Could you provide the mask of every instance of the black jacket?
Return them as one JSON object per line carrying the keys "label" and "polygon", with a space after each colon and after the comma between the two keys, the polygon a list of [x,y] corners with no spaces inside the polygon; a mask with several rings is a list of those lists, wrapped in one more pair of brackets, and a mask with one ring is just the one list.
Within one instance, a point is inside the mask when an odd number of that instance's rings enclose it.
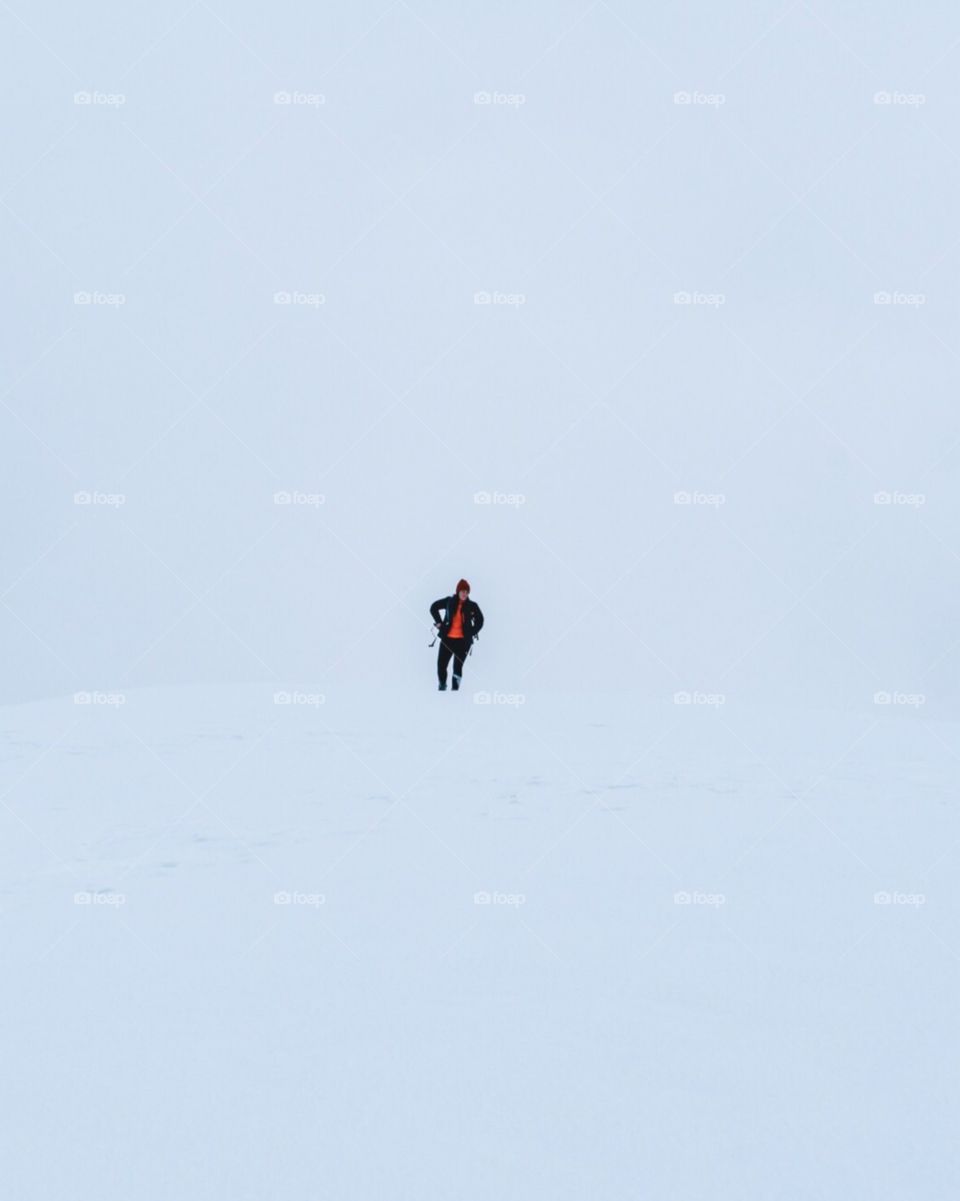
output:
{"label": "black jacket", "polygon": [[[430,607],[430,612],[434,621],[441,623],[440,634],[441,638],[446,637],[455,613],[460,598],[456,594],[436,600]],[[484,618],[479,606],[468,597],[463,603],[462,618],[464,637],[470,641],[479,633],[484,623]],[[445,611],[441,622],[440,609]]]}

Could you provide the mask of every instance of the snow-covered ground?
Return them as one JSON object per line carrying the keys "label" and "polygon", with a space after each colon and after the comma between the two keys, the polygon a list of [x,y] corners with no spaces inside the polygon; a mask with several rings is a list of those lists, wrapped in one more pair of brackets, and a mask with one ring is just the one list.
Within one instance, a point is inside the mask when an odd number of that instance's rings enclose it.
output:
{"label": "snow-covered ground", "polygon": [[277,705],[269,685],[128,691],[119,705],[60,699],[2,709],[3,999],[4,1198],[19,1201],[214,1201],[525,1200],[778,1201],[943,1201],[955,1195],[958,965],[957,725],[883,707],[861,713],[741,712],[734,703],[644,706],[627,695],[476,695],[469,685],[462,694],[368,692],[316,695],[290,685],[294,703]]}
{"label": "snow-covered ground", "polygon": [[[657,4],[618,1],[189,0],[171,4],[0,0],[0,72],[11,98],[0,165],[0,509],[6,517],[0,571],[0,1201],[957,1201],[960,982],[960,474],[959,5],[768,0]],[[465,576],[487,619],[462,695],[435,692],[429,606]]]}

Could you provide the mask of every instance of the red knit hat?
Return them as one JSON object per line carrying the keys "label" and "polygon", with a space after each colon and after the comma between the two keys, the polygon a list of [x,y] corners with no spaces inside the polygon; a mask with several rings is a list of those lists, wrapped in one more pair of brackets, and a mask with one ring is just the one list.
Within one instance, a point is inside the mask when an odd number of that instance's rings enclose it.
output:
{"label": "red knit hat", "polygon": [[470,590],[469,582],[462,578],[457,584],[455,591],[455,593],[459,593],[462,590],[466,590],[469,594]]}

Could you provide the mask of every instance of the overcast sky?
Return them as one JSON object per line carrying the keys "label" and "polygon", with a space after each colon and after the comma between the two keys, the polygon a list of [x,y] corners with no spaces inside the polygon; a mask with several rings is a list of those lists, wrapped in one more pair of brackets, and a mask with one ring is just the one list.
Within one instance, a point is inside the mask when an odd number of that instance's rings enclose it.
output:
{"label": "overcast sky", "polygon": [[877,690],[927,695],[930,712],[959,703],[958,314],[960,151],[957,140],[960,9],[951,4],[629,3],[241,0],[162,6],[10,0],[0,10],[7,120],[0,174],[0,219],[7,276],[2,337],[3,701],[88,689],[238,680],[434,687],[428,604],[467,576],[488,623],[469,670],[489,687],[722,691],[732,700],[869,707]]}

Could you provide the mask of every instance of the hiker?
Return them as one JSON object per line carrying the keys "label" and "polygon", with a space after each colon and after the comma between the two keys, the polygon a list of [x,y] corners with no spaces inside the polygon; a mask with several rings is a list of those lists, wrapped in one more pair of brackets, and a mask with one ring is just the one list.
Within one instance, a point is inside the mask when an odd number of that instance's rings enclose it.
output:
{"label": "hiker", "polygon": [[[465,659],[470,650],[473,640],[479,633],[484,623],[484,618],[479,606],[469,598],[470,584],[464,579],[460,579],[453,595],[436,600],[430,607],[430,612],[435,624],[440,642],[437,665],[439,690],[447,690],[447,672],[449,661],[453,657],[452,690],[459,690]],[[441,621],[441,609],[445,613]]]}

